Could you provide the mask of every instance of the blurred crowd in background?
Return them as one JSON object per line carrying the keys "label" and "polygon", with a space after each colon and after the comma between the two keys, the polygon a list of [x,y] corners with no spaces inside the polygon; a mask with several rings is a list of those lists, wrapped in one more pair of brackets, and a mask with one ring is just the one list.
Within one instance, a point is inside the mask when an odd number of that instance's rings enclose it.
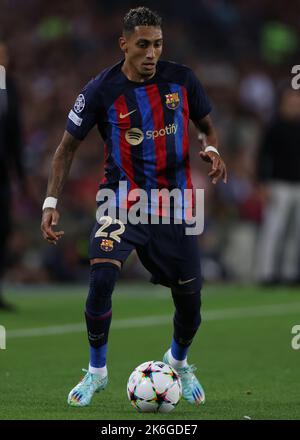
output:
{"label": "blurred crowd in background", "polygon": [[[205,231],[199,238],[203,256],[203,274],[207,280],[255,280],[261,282],[299,282],[300,218],[300,153],[300,92],[291,88],[292,66],[300,63],[300,3],[268,0],[235,1],[215,0],[158,1],[154,0],[140,3],[157,11],[163,16],[164,48],[163,58],[191,66],[204,85],[213,106],[212,117],[219,133],[220,148],[228,167],[228,184],[218,183],[215,188],[208,177],[209,166],[198,158],[199,143],[195,129],[190,127],[191,161],[194,187],[205,189]],[[58,246],[49,246],[40,236],[41,207],[45,196],[51,159],[63,133],[68,113],[82,87],[101,70],[121,59],[118,43],[124,14],[139,3],[123,0],[73,0],[45,2],[40,0],[0,0],[0,61],[2,44],[7,44],[10,56],[8,72],[17,86],[20,99],[20,112],[23,173],[11,171],[11,191],[13,226],[9,239],[5,280],[24,283],[52,281],[86,281],[89,265],[87,252],[89,235],[95,219],[95,199],[99,182],[103,176],[103,144],[96,130],[92,130],[79,149],[58,207],[61,214],[60,226],[66,233]],[[149,277],[133,254],[125,266],[123,276],[138,279]]]}

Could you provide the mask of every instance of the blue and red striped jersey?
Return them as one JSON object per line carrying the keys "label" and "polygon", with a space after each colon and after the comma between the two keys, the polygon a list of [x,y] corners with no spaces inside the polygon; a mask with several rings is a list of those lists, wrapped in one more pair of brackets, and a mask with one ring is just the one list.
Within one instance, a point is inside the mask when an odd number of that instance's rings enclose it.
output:
{"label": "blue and red striped jersey", "polygon": [[177,188],[181,190],[192,188],[189,154],[188,125],[189,119],[199,121],[211,112],[211,105],[201,84],[191,69],[183,65],[167,61],[158,61],[155,76],[149,80],[141,83],[130,81],[121,70],[124,60],[103,71],[86,85],[79,95],[69,115],[66,130],[78,140],[83,140],[91,128],[96,124],[105,144],[105,176],[99,187],[118,190],[119,181],[126,181],[129,189],[142,188],[146,190],[166,188],[170,190]]}

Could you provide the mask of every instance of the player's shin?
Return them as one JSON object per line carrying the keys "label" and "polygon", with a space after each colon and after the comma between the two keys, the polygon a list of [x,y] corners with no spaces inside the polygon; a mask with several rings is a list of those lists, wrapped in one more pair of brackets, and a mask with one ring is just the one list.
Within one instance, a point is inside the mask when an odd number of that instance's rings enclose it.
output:
{"label": "player's shin", "polygon": [[94,374],[107,375],[106,362],[106,358],[108,345],[107,343],[109,330],[111,321],[112,313],[111,309],[102,315],[95,316],[86,310],[85,314],[88,336],[89,343],[90,347],[90,351],[89,372]]}
{"label": "player's shin", "polygon": [[183,294],[172,291],[172,295],[175,308],[175,312],[173,322],[174,326],[174,330],[171,348],[169,352],[170,361],[175,368],[177,367],[181,368],[187,365],[187,356],[189,348],[200,325],[201,321],[201,316],[200,312],[201,304],[201,298],[200,291],[193,293],[189,293]]}
{"label": "player's shin", "polygon": [[86,303],[86,307],[85,314],[90,351],[89,373],[98,374],[102,376],[107,375],[106,362],[106,357],[108,345],[108,337],[112,316],[112,305],[111,298],[114,286],[119,274],[119,269],[114,264],[108,263],[100,263],[92,266],[91,270],[89,294]]}
{"label": "player's shin", "polygon": [[194,364],[188,364],[187,359],[187,352],[200,325],[201,321],[200,309],[201,305],[200,289],[197,291],[192,291],[182,293],[180,292],[172,291],[173,300],[176,310],[174,317],[174,334],[171,349],[166,352],[162,360],[175,368],[181,380],[182,386],[182,392],[183,398],[191,404],[196,405],[205,403],[205,391],[194,373],[197,369]]}

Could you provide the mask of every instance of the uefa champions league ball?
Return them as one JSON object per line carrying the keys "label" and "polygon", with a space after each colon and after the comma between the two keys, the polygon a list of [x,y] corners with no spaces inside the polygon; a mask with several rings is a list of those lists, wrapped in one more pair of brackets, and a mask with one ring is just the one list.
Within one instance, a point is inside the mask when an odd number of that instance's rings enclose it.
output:
{"label": "uefa champions league ball", "polygon": [[166,413],[172,411],[178,403],[182,395],[182,386],[180,378],[177,372],[170,366],[160,361],[147,361],[135,368],[128,379],[127,388],[127,393],[129,400],[135,409],[141,412],[157,412]]}

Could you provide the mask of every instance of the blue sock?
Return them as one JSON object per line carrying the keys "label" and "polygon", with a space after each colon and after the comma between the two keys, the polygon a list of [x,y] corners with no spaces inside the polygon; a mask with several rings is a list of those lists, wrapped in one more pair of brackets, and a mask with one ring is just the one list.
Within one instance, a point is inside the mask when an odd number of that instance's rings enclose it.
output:
{"label": "blue sock", "polygon": [[178,344],[174,338],[173,336],[171,348],[171,353],[173,357],[177,360],[184,360],[187,356],[187,352],[188,354],[189,347],[183,346]]}
{"label": "blue sock", "polygon": [[95,347],[90,346],[90,366],[96,368],[101,368],[105,366],[106,364],[106,356],[107,352],[108,344],[104,344],[98,348],[93,348]]}

